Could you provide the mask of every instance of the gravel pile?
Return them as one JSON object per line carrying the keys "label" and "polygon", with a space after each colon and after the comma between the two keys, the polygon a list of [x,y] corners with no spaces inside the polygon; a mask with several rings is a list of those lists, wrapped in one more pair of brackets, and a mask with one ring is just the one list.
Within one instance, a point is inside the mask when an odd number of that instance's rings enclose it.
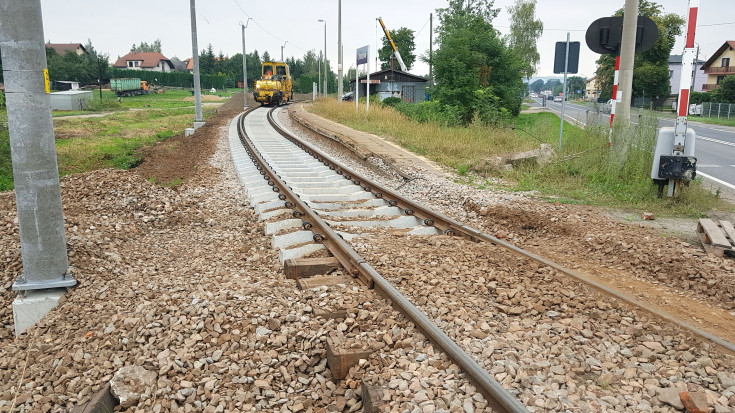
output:
{"label": "gravel pile", "polygon": [[[450,172],[444,174],[424,169],[401,166],[400,173],[380,159],[374,158],[364,161],[342,151],[340,147],[327,139],[315,137],[312,133],[289,119],[284,110],[278,118],[301,138],[318,146],[346,166],[391,188],[397,189],[399,193],[461,222],[553,260],[562,265],[624,284],[621,280],[628,279],[641,280],[651,288],[642,299],[654,302],[663,301],[655,290],[664,286],[675,295],[686,297],[709,306],[726,310],[716,316],[699,310],[692,321],[706,327],[726,317],[728,327],[735,328],[735,265],[730,258],[717,258],[708,256],[699,245],[692,245],[654,229],[610,220],[608,213],[598,208],[555,203],[534,199],[524,194],[482,189],[455,182],[459,179]],[[491,177],[488,184],[495,182]]]}
{"label": "gravel pile", "polygon": [[[402,377],[385,400],[395,409],[426,412],[467,410],[482,412],[486,403],[452,365],[383,300],[371,291],[354,285],[297,290],[295,281],[285,280],[276,255],[246,200],[233,169],[223,134],[208,169],[175,190],[159,187],[129,171],[104,170],[61,178],[70,262],[77,284],[54,311],[17,339],[13,337],[10,287],[21,266],[13,193],[0,194],[1,224],[7,229],[0,236],[2,250],[0,334],[0,411],[66,411],[89,400],[119,372],[139,371],[150,379],[135,400],[126,400],[124,410],[152,412],[179,411],[292,411],[297,412],[358,411],[362,408],[361,385],[381,377]],[[342,380],[335,380],[326,364],[326,341],[329,336],[342,348],[373,351]],[[330,320],[322,314],[341,308],[346,316]],[[116,382],[133,380],[123,375]]]}
{"label": "gravel pile", "polygon": [[379,232],[352,240],[353,247],[380,273],[393,283],[507,388],[516,390],[520,401],[535,411],[596,411],[603,409],[631,411],[675,411],[659,396],[670,388],[682,388],[691,392],[703,392],[712,405],[719,405],[718,412],[735,407],[735,360],[677,328],[663,325],[642,313],[589,290],[584,284],[565,281],[552,269],[515,255],[500,247],[443,236],[430,237],[402,236],[397,232]]}

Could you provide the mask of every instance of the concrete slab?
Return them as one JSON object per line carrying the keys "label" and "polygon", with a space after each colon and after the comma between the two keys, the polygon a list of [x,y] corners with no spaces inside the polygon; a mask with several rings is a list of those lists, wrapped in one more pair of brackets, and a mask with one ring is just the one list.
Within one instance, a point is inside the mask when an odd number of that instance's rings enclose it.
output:
{"label": "concrete slab", "polygon": [[195,130],[194,128],[186,128],[185,131],[185,137],[186,137],[190,136],[194,134]]}
{"label": "concrete slab", "polygon": [[297,228],[301,227],[302,223],[302,219],[287,219],[281,221],[273,222],[269,222],[265,224],[265,234],[270,235],[274,234],[284,229],[290,229]]}
{"label": "concrete slab", "polygon": [[308,242],[312,242],[314,234],[310,231],[297,231],[289,233],[272,237],[272,246],[275,248],[287,248],[294,245],[301,244]]}
{"label": "concrete slab", "polygon": [[281,264],[284,264],[285,260],[295,258],[301,258],[314,253],[318,251],[327,248],[322,244],[317,244],[313,243],[311,244],[307,244],[299,247],[288,249],[279,249],[279,260]]}
{"label": "concrete slab", "polygon": [[66,289],[55,289],[53,290],[34,290],[28,291],[23,295],[17,296],[12,305],[15,331],[16,336],[20,335],[27,329],[35,324],[39,321],[54,308],[57,306]]}

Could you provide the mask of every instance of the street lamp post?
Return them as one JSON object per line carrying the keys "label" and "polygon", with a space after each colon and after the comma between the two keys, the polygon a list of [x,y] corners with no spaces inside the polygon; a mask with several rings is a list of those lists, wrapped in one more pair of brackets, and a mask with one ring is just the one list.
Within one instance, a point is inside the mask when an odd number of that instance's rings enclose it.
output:
{"label": "street lamp post", "polygon": [[286,41],[285,40],[284,45],[281,46],[281,62],[285,62],[284,57],[284,49],[288,41]]}
{"label": "street lamp post", "polygon": [[323,94],[326,98],[328,92],[327,87],[327,74],[329,70],[328,69],[326,52],[327,48],[327,21],[323,19],[320,19],[317,21],[325,23],[324,24],[324,77]]}
{"label": "street lamp post", "polygon": [[342,44],[341,21],[342,14],[341,11],[341,0],[338,0],[338,80],[338,102],[341,103],[343,94],[343,55]]}
{"label": "street lamp post", "polygon": [[243,58],[243,75],[244,79],[243,82],[244,104],[244,110],[247,110],[248,106],[247,77],[246,53],[245,30],[249,22],[253,18],[249,18],[244,25],[241,21],[240,23],[242,28],[242,36]]}

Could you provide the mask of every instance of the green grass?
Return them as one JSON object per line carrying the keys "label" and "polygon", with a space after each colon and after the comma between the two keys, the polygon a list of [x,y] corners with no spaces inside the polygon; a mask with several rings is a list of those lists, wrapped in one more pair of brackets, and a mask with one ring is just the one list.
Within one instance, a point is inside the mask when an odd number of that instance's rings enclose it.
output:
{"label": "green grass", "polygon": [[8,129],[0,123],[0,191],[13,190],[12,168],[12,164],[10,147]]}
{"label": "green grass", "polygon": [[[560,121],[557,115],[547,112],[519,115],[513,127],[487,127],[473,124],[468,127],[446,127],[433,122],[416,122],[402,115],[392,108],[377,105],[371,106],[369,115],[365,115],[363,106],[357,112],[352,104],[339,106],[332,101],[320,100],[309,109],[319,115],[362,131],[388,137],[408,149],[456,170],[463,182],[482,187],[490,186],[488,178],[497,177],[509,183],[500,189],[519,191],[535,191],[540,197],[558,202],[595,205],[649,211],[661,216],[702,216],[712,209],[732,209],[715,195],[703,188],[698,180],[683,189],[673,198],[659,198],[650,176],[656,133],[657,119],[649,114],[643,116],[638,124],[625,131],[615,133],[612,146],[608,147],[608,131],[605,127],[580,128],[565,122],[562,150],[554,155],[548,165],[523,165],[512,170],[506,170],[493,161],[495,157],[536,148],[542,143],[550,144],[555,150],[558,146]],[[629,147],[624,156],[618,148]]]}
{"label": "green grass", "polygon": [[[130,111],[114,113],[101,118],[79,118],[59,119],[55,121],[56,150],[60,175],[85,172],[103,168],[129,169],[141,163],[143,153],[142,149],[181,133],[185,128],[190,126],[194,116],[194,108],[178,108],[180,109],[162,110]],[[0,124],[0,191],[13,190],[12,168],[9,144],[8,130]],[[205,108],[204,113],[205,119],[214,112]],[[166,186],[178,186],[180,182],[170,182]]]}

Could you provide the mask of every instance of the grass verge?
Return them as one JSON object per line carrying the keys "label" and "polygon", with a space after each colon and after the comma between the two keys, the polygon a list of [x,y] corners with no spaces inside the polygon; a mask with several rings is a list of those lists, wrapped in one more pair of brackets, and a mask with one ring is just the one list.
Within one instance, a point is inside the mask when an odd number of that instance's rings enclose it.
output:
{"label": "grass verge", "polygon": [[[130,169],[142,162],[142,149],[180,133],[192,123],[194,112],[193,108],[181,109],[120,112],[100,118],[83,118],[59,119],[55,122],[56,148],[60,176],[104,168]],[[0,191],[13,190],[13,183],[9,139],[7,128],[0,127]],[[207,119],[214,111],[205,109],[204,115]]]}
{"label": "grass verge", "polygon": [[[577,203],[646,211],[665,216],[702,216],[712,209],[731,209],[728,205],[695,181],[683,189],[673,198],[657,199],[657,187],[653,185],[650,174],[656,135],[657,119],[650,115],[644,116],[639,124],[615,134],[626,138],[615,138],[610,149],[607,144],[608,130],[602,127],[583,129],[565,122],[562,148],[547,165],[525,164],[510,170],[499,168],[492,158],[538,147],[542,143],[548,143],[554,148],[558,147],[560,121],[556,115],[546,112],[519,115],[512,127],[487,127],[473,124],[468,127],[446,127],[434,122],[417,122],[388,107],[373,104],[367,116],[363,107],[356,111],[353,105],[340,105],[330,100],[318,100],[310,110],[314,113],[356,129],[393,139],[402,146],[457,171],[463,181],[481,187],[489,187],[492,177],[502,178],[502,189],[521,191],[535,191],[543,197],[567,203]],[[617,148],[628,148],[625,153]]]}

